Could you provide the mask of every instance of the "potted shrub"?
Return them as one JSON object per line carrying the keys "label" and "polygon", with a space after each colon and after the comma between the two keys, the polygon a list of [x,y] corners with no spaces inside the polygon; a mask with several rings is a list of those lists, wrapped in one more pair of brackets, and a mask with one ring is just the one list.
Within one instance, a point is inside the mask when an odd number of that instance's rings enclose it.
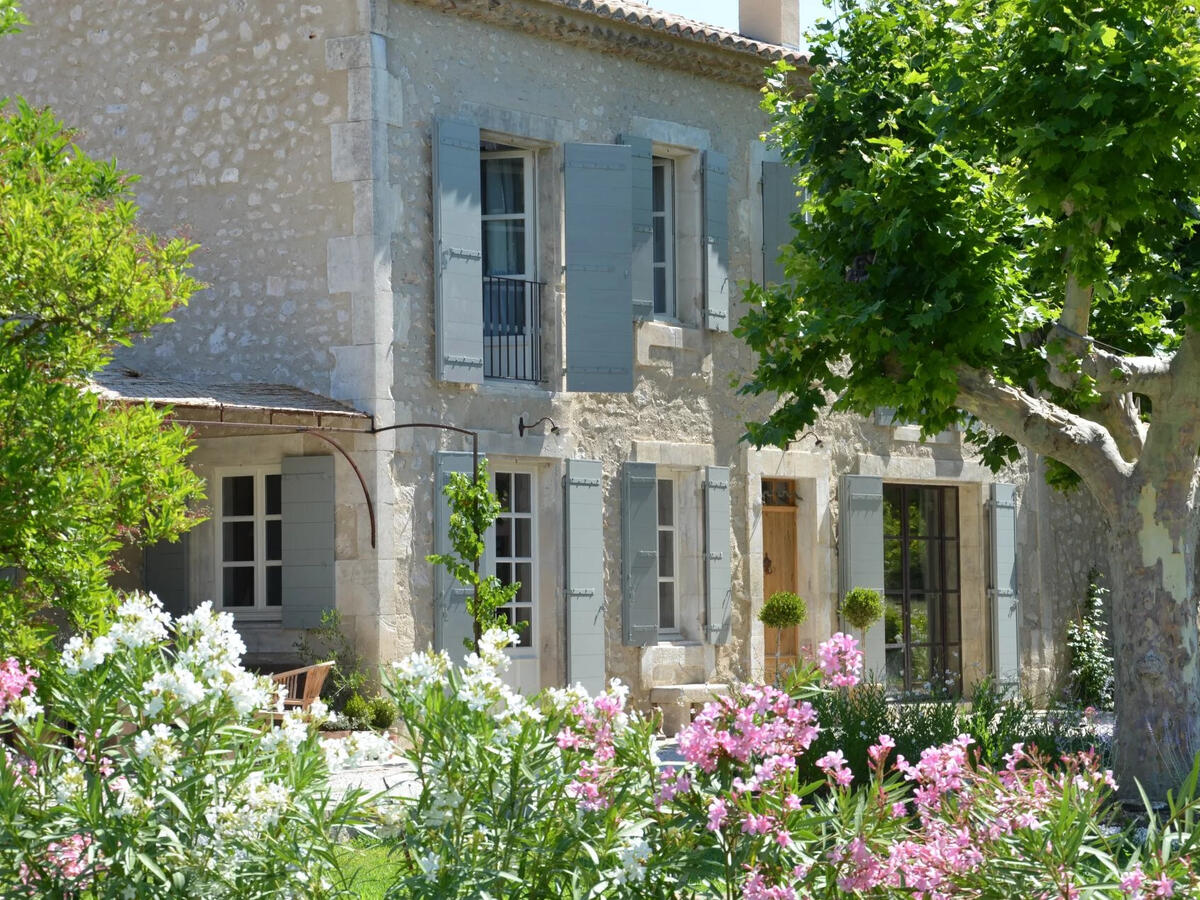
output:
{"label": "potted shrub", "polygon": [[878,591],[863,587],[855,587],[846,593],[840,605],[839,612],[848,625],[858,630],[861,634],[861,640],[864,647],[866,643],[866,631],[886,614],[884,600]]}
{"label": "potted shrub", "polygon": [[775,666],[776,679],[779,679],[779,667],[782,633],[782,629],[799,625],[806,619],[807,609],[805,601],[795,593],[788,591],[779,591],[768,597],[759,611],[758,618],[766,626],[776,629]]}

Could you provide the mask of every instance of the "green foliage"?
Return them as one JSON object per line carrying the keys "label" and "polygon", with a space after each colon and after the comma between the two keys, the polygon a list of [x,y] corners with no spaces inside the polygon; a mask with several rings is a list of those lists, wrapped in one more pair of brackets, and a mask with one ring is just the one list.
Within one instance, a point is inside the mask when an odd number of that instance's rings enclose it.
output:
{"label": "green foliage", "polygon": [[335,609],[326,609],[322,613],[320,626],[304,630],[294,645],[304,665],[311,665],[332,659],[336,664],[329,674],[322,692],[327,697],[331,708],[340,711],[348,698],[353,694],[361,691],[368,679],[361,656],[358,652],[353,641],[342,629],[341,612]]}
{"label": "green foliage", "polygon": [[779,591],[767,598],[758,613],[758,618],[765,626],[778,629],[782,629],[799,625],[807,618],[807,607],[805,601],[793,592],[785,591]]}
{"label": "green foliage", "polygon": [[357,729],[365,728],[371,717],[371,712],[369,703],[364,697],[357,693],[352,693],[348,698],[343,706],[342,713],[351,723],[352,728]]}
{"label": "green foliage", "polygon": [[[48,112],[0,99],[0,569],[16,570],[18,577],[0,580],[0,654],[34,655],[53,632],[52,619],[79,628],[96,625],[114,598],[107,586],[114,554],[126,540],[143,544],[177,537],[192,525],[187,505],[202,498],[202,481],[183,464],[190,449],[186,432],[167,423],[164,412],[145,406],[123,406],[98,399],[88,388],[89,379],[109,362],[113,351],[158,325],[198,287],[185,273],[193,246],[181,239],[163,241],[138,229],[127,176],[112,164],[91,160],[71,143],[71,133]],[[15,5],[0,3],[0,34],[15,27]]]}
{"label": "green foliage", "polygon": [[369,718],[371,726],[378,730],[385,730],[391,727],[397,717],[397,706],[386,697],[380,696],[371,699],[368,704]]}
{"label": "green foliage", "polygon": [[[1131,354],[1169,353],[1177,344],[1200,285],[1197,188],[1200,183],[1200,47],[1192,5],[1156,0],[864,0],[847,4],[833,27],[812,36],[810,93],[781,64],[762,101],[785,159],[799,167],[803,200],[785,262],[788,285],[769,291],[747,285],[751,309],[736,330],[760,358],[744,392],[781,398],[770,417],[747,426],[753,442],[781,444],[812,425],[826,405],[867,415],[881,405],[934,434],[959,419],[960,374],[965,368],[1036,392],[1073,411],[1090,411],[1099,399],[1089,378],[1066,388],[1050,383],[1048,358],[1063,349],[1048,333],[1062,310],[1068,278],[1093,288],[1088,335]],[[965,434],[991,468],[1016,460],[1017,443],[973,418]],[[1056,484],[1067,486],[1071,477],[1055,469]]]}
{"label": "green foliage", "polygon": [[861,587],[854,587],[843,598],[839,608],[840,615],[853,627],[860,630],[865,630],[869,628],[883,616],[885,611],[884,601],[878,592],[872,589]]}
{"label": "green foliage", "polygon": [[473,590],[466,602],[468,612],[474,621],[476,645],[484,632],[493,627],[513,627],[506,618],[498,613],[499,609],[512,601],[520,587],[519,581],[504,586],[495,575],[481,575],[477,568],[484,552],[484,536],[501,512],[500,502],[488,487],[487,459],[481,459],[474,480],[461,473],[452,473],[444,490],[450,505],[449,536],[453,553],[427,555],[427,561],[444,567],[451,576]]}
{"label": "green foliage", "polygon": [[1087,601],[1081,616],[1067,625],[1066,644],[1070,654],[1070,679],[1073,696],[1080,704],[1106,710],[1113,709],[1114,662],[1107,634],[1108,628],[1104,608],[1104,598],[1108,591],[1100,585],[1100,575],[1095,569],[1089,573],[1089,583]]}

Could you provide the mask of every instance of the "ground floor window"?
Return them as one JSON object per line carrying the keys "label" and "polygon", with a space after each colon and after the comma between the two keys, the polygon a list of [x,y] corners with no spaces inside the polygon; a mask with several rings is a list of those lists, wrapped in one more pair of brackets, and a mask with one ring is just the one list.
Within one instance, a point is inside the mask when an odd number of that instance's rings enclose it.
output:
{"label": "ground floor window", "polygon": [[218,580],[221,606],[226,609],[241,610],[279,608],[282,604],[282,532],[281,475],[277,469],[256,468],[233,470],[220,474],[216,520],[219,529]]}
{"label": "ground floor window", "polygon": [[961,683],[961,646],[959,557],[958,495],[955,487],[896,484],[883,485],[885,616],[885,645],[887,682],[889,690],[923,692],[945,687],[956,693]]}
{"label": "ground floor window", "polygon": [[658,625],[660,634],[675,635],[679,632],[678,616],[677,563],[676,499],[675,480],[669,477],[661,477],[657,479],[658,589],[659,608]]}
{"label": "ground floor window", "polygon": [[535,580],[537,553],[535,536],[534,487],[534,474],[528,471],[498,469],[493,475],[493,489],[501,506],[501,511],[495,522],[491,559],[493,572],[502,584],[507,585],[519,582],[520,586],[513,602],[498,611],[518,630],[519,638],[518,647],[531,648],[534,640]]}

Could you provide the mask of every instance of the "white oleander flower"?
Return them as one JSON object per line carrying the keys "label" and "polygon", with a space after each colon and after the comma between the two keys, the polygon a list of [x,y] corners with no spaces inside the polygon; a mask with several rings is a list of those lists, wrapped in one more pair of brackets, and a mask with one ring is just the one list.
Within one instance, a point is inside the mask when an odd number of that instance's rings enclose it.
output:
{"label": "white oleander flower", "polygon": [[134,593],[126,597],[117,612],[117,618],[108,635],[116,644],[134,648],[141,648],[166,639],[170,616],[163,610],[161,602],[154,594]]}
{"label": "white oleander flower", "polygon": [[157,723],[148,730],[140,733],[134,738],[134,753],[137,758],[149,761],[165,773],[172,771],[174,762],[179,759],[181,752],[168,726],[163,723]]}

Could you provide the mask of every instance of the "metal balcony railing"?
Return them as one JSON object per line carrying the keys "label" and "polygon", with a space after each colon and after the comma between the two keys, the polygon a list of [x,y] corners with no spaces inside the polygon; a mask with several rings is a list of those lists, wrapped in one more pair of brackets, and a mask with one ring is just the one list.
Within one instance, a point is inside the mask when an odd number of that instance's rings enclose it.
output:
{"label": "metal balcony railing", "polygon": [[541,380],[541,283],[498,276],[483,276],[484,376],[490,378],[537,382]]}

